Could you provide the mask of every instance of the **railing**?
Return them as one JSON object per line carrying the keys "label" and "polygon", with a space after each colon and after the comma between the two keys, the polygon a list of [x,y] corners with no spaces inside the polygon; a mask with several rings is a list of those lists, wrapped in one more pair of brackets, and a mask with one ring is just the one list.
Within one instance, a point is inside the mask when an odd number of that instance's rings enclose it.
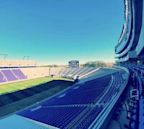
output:
{"label": "railing", "polygon": [[106,119],[110,119],[108,117],[110,114],[115,105],[123,92],[126,87],[128,83],[129,77],[129,70],[123,67],[114,66],[116,67],[114,68],[120,69],[124,71],[125,71],[125,75],[124,73],[122,78],[126,81],[125,82],[118,93],[119,94],[114,95],[104,108],[100,113],[95,120],[91,125],[89,128],[90,129],[101,129],[105,122],[107,122]]}

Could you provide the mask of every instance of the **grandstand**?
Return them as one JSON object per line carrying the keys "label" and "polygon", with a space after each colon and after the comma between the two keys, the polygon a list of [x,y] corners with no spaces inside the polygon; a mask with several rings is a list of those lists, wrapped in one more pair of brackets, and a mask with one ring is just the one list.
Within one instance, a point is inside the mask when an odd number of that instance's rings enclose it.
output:
{"label": "grandstand", "polygon": [[[71,87],[68,87],[63,91],[53,96],[42,101],[31,107],[16,113],[16,114],[2,120],[4,123],[10,119],[14,117],[17,121],[21,121],[23,125],[26,122],[28,127],[31,127],[33,124],[25,119],[21,120],[20,116],[36,122],[41,123],[37,125],[41,128],[69,128],[67,129],[74,128],[79,128],[79,129],[83,128],[87,129],[88,128],[95,128],[95,126],[102,126],[104,123],[99,121],[99,117],[102,116],[106,119],[108,118],[110,111],[107,107],[111,106],[112,109],[111,104],[115,104],[114,99],[121,94],[127,83],[128,75],[126,71],[119,69],[108,69],[110,70],[104,69],[89,68],[85,67],[87,68],[69,69],[70,68],[61,69],[61,73],[65,72],[67,78],[70,72],[72,76],[79,75],[88,75],[83,79],[82,77],[80,82],[72,85]],[[13,98],[12,102],[11,100],[7,101],[8,103],[12,103],[21,99],[20,95],[24,98],[29,98],[29,97],[39,93],[43,93],[44,90],[49,89],[50,91],[50,83],[48,88],[45,83],[41,85],[12,93],[1,96],[1,100],[2,99],[9,96]],[[102,73],[100,77],[99,75],[94,75],[98,72]],[[1,113],[0,113],[2,117],[8,113]],[[17,124],[13,124],[13,127],[17,127]],[[56,87],[60,82],[53,85]],[[7,103],[3,101],[2,106]],[[105,114],[102,112],[108,112]],[[27,104],[29,105],[33,103]],[[19,108],[16,109],[19,110]],[[1,126],[1,121],[0,124]]]}
{"label": "grandstand", "polygon": [[80,78],[82,78],[97,71],[98,69],[97,68],[89,67],[81,67],[79,68],[67,68],[61,71],[60,71],[59,75],[62,77],[70,78],[73,79],[77,76]]}
{"label": "grandstand", "polygon": [[[122,94],[128,83],[129,73],[126,68],[113,67],[115,68],[98,68],[82,67],[78,68],[58,67],[54,68],[46,67],[30,67],[22,68],[1,68],[0,72],[2,80],[5,79],[5,82],[1,82],[0,88],[7,87],[3,90],[1,90],[0,100],[1,102],[0,109],[0,114],[1,118],[5,118],[0,121],[0,127],[2,127],[4,122],[9,122],[9,118],[11,121],[11,118],[16,119],[17,122],[10,126],[15,128],[20,126],[17,124],[18,120],[21,124],[28,123],[23,127],[28,127],[51,128],[66,128],[70,129],[77,128],[81,129],[94,128],[100,128],[107,123],[107,119],[109,119],[112,111],[119,100],[119,98]],[[75,85],[72,81],[75,76],[79,76],[81,80],[77,83]],[[6,129],[7,129],[9,125],[4,125]],[[53,75],[54,79],[50,77]],[[9,114],[13,114],[8,117]],[[33,122],[35,123],[33,126]]]}
{"label": "grandstand", "polygon": [[3,69],[1,70],[0,71],[0,84],[2,82],[6,82],[18,80],[23,80],[28,78],[24,75],[24,73],[19,69]]}
{"label": "grandstand", "polygon": [[[144,39],[143,19],[144,17],[144,0],[124,0],[125,6],[125,20],[120,38],[115,48],[116,59],[116,64],[111,68],[80,67],[56,66],[58,67],[42,66],[37,66],[35,61],[20,61],[20,64],[16,61],[1,61],[0,66],[0,119],[0,128],[5,129],[143,129],[144,127]],[[79,81],[75,81],[75,79],[79,79]]]}
{"label": "grandstand", "polygon": [[[125,0],[125,21],[123,27],[122,33],[120,37],[119,41],[115,48],[116,57],[117,61],[117,65],[123,66],[127,68],[130,72],[130,76],[128,88],[127,93],[129,95],[125,96],[123,107],[124,106],[126,110],[126,112],[122,112],[126,114],[125,116],[125,120],[128,121],[124,124],[123,128],[134,129],[143,129],[144,127],[143,121],[144,119],[143,115],[142,115],[144,110],[143,106],[143,85],[144,87],[143,80],[144,76],[143,76],[144,56],[144,26],[143,22],[144,18],[144,10],[143,5],[144,7],[144,1],[142,0],[134,1],[129,0]],[[122,116],[120,112],[118,112],[119,116]],[[122,123],[122,120],[119,121]]]}
{"label": "grandstand", "polygon": [[[53,67],[46,67],[32,66],[34,65],[29,63],[33,61],[28,61],[28,66],[19,66],[13,65],[16,67],[1,67],[0,70],[0,102],[1,100],[0,108],[1,106],[0,116],[2,117],[16,111],[24,108],[34,103],[42,100],[68,87],[74,83],[73,80],[76,75],[82,77],[89,75],[95,72],[99,69],[93,68],[81,68],[83,67],[77,68],[67,68],[67,66]],[[65,74],[63,73],[68,73],[66,72],[69,71],[69,74]],[[14,105],[13,109],[9,106],[11,106]],[[36,98],[33,101],[32,98]],[[16,61],[12,61],[12,63]],[[6,109],[5,111],[2,109]],[[71,74],[71,76],[68,75]]]}

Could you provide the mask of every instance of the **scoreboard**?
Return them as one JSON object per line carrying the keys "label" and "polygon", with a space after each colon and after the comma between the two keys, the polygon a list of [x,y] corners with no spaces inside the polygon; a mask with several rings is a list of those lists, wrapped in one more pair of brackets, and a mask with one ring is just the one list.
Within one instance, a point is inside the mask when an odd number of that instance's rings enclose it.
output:
{"label": "scoreboard", "polygon": [[69,67],[74,68],[79,68],[79,61],[77,60],[72,60],[70,61],[69,62]]}

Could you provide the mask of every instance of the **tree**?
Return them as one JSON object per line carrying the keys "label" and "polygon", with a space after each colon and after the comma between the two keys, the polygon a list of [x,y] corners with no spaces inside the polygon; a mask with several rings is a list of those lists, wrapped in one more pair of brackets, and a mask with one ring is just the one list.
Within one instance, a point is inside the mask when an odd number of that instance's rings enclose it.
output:
{"label": "tree", "polygon": [[82,66],[87,67],[106,67],[107,66],[105,62],[101,61],[91,61],[87,62]]}

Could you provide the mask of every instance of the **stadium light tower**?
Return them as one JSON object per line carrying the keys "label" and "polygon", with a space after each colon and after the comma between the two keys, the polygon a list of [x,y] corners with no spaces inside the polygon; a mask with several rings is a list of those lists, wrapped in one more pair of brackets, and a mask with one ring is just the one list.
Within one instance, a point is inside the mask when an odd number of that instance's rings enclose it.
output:
{"label": "stadium light tower", "polygon": [[24,55],[22,59],[25,60],[26,55],[25,57]]}
{"label": "stadium light tower", "polygon": [[23,56],[23,60],[29,60],[30,58],[30,56]]}
{"label": "stadium light tower", "polygon": [[6,59],[8,55],[9,54],[0,54],[0,56],[3,56],[3,59],[6,60]]}
{"label": "stadium light tower", "polygon": [[30,56],[27,56],[27,60],[31,59],[30,58]]}

